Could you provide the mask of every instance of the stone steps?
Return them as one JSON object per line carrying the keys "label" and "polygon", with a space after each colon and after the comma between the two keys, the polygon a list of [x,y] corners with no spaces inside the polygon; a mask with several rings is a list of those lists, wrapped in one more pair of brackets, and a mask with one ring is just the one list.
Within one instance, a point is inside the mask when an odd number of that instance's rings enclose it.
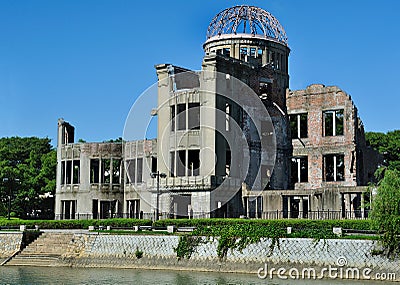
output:
{"label": "stone steps", "polygon": [[8,262],[7,261],[6,266],[59,266],[63,264],[59,262],[61,255],[65,253],[71,240],[73,239],[73,234],[47,233],[43,233],[39,238],[29,245],[21,252]]}

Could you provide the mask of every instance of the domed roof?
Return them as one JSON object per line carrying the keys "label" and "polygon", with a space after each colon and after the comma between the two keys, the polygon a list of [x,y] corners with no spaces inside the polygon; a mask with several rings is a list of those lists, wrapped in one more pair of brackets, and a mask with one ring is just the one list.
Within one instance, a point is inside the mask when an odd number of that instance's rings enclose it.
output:
{"label": "domed roof", "polygon": [[228,34],[248,34],[262,36],[279,42],[287,46],[288,40],[285,32],[282,26],[276,18],[266,10],[254,6],[242,5],[240,6],[236,6],[223,10],[214,17],[209,26],[207,32],[207,40],[213,37]]}

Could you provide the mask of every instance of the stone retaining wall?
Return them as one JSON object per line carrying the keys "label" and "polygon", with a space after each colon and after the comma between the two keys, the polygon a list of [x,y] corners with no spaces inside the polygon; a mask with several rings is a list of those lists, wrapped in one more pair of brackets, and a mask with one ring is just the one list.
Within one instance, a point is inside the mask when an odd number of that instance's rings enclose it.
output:
{"label": "stone retaining wall", "polygon": [[[266,238],[259,243],[250,245],[241,252],[235,251],[229,251],[226,260],[220,261],[217,255],[217,241],[209,242],[200,244],[189,260],[183,259],[178,261],[174,249],[178,244],[179,237],[175,236],[114,235],[102,234],[76,234],[67,251],[63,256],[64,262],[71,266],[84,267],[107,267],[169,269],[231,272],[239,272],[265,275],[267,270],[267,279],[272,268],[276,268],[272,273],[276,276],[278,268],[283,268],[285,272],[281,271],[282,275],[301,274],[306,269],[314,269],[317,278],[321,275],[328,277],[328,268],[336,269],[338,277],[354,279],[352,274],[359,274],[359,279],[379,279],[376,274],[385,274],[386,278],[400,280],[400,259],[391,260],[382,256],[374,256],[370,253],[379,247],[376,242],[363,240],[328,240],[316,242],[311,239],[281,239],[278,246],[270,250],[271,240]],[[134,255],[137,249],[143,252],[143,257],[139,259]]]}
{"label": "stone retaining wall", "polygon": [[13,255],[16,251],[20,249],[23,237],[23,233],[21,232],[0,232],[0,257],[1,261]]}

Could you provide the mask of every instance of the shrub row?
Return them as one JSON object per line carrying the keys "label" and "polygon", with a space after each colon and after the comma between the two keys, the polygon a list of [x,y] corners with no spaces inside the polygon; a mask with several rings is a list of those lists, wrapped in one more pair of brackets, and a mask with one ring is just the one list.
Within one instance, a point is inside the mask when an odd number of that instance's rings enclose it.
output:
{"label": "shrub row", "polygon": [[86,229],[90,226],[109,226],[114,227],[127,228],[135,226],[151,226],[152,224],[151,220],[131,219],[118,219],[96,220],[23,220],[17,219],[13,220],[0,219],[0,227],[9,227],[22,225],[26,225],[30,227],[37,225],[42,229]]}
{"label": "shrub row", "polygon": [[300,230],[315,230],[328,229],[330,230],[334,227],[340,227],[345,229],[364,230],[371,230],[371,220],[313,220],[291,219],[269,220],[228,219],[217,219],[175,219],[159,220],[154,223],[155,226],[165,226],[174,225],[178,227],[194,227],[217,226],[239,225],[243,224],[246,225],[254,225],[262,227],[284,228],[289,227]]}

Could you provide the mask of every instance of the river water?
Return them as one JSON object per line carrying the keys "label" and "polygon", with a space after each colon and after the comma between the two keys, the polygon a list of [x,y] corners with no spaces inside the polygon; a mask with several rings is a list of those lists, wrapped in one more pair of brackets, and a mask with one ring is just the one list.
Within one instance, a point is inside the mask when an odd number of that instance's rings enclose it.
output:
{"label": "river water", "polygon": [[390,284],[385,282],[373,282],[329,280],[299,280],[259,279],[256,275],[246,274],[212,273],[181,271],[153,270],[123,269],[97,268],[73,268],[51,267],[9,267],[5,266],[0,268],[0,284],[55,284],[59,285],[64,284],[86,284],[90,285],[103,284],[116,284],[120,285],[124,284],[157,285],[189,285],[193,284],[212,285],[216,284],[221,285],[225,285],[252,284],[257,285],[261,284],[282,285],[286,284],[301,285],[311,284],[316,285],[326,285],[330,284],[339,285],[346,285],[355,284],[360,285],[364,284],[375,285]]}

